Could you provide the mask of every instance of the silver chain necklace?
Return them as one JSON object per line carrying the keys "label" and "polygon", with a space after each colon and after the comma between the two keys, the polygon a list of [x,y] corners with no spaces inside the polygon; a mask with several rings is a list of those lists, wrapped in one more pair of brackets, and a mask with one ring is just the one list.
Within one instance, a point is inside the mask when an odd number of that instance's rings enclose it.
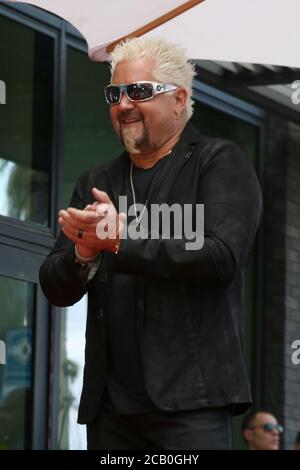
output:
{"label": "silver chain necklace", "polygon": [[131,160],[130,173],[130,181],[133,199],[135,215],[135,222],[138,226],[139,225],[146,209],[147,204],[148,202],[148,198],[145,202],[144,207],[139,217],[137,216],[136,199],[132,175],[133,163]]}

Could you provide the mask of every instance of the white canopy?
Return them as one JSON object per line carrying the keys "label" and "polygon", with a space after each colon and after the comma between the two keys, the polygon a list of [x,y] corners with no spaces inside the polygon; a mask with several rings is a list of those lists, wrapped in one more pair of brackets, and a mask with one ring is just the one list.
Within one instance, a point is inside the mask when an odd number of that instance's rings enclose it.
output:
{"label": "white canopy", "polygon": [[300,41],[300,0],[224,0],[151,0],[145,1],[135,0],[32,0],[23,2],[43,8],[65,19],[77,28],[87,41],[90,57],[94,60],[105,60],[109,58],[107,46],[125,36],[146,34],[165,38],[171,42],[179,44],[186,48],[188,57],[192,59],[206,59],[218,61],[228,61],[270,64],[293,67],[300,67],[299,45]]}

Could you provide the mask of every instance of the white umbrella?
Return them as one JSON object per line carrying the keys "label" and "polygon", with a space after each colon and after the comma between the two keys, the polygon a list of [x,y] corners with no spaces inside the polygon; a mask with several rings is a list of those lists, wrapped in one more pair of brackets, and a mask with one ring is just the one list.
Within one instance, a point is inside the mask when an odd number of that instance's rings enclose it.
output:
{"label": "white umbrella", "polygon": [[188,1],[176,0],[151,0],[146,1],[136,0],[33,0],[25,2],[42,8],[62,17],[74,25],[87,40],[90,57],[94,60],[107,60],[109,56],[109,46],[124,37],[144,34],[161,37],[186,47],[188,58],[199,59],[270,64],[293,67],[300,67],[300,55],[298,49],[298,41],[300,37],[300,0],[215,0],[192,0]]}

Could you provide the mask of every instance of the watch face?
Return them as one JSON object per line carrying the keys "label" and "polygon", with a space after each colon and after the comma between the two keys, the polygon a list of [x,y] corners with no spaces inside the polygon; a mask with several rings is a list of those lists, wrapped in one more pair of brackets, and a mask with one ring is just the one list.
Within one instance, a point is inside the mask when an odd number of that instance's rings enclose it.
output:
{"label": "watch face", "polygon": [[75,259],[75,264],[78,270],[83,271],[89,268],[89,263],[83,263],[81,262],[77,259]]}

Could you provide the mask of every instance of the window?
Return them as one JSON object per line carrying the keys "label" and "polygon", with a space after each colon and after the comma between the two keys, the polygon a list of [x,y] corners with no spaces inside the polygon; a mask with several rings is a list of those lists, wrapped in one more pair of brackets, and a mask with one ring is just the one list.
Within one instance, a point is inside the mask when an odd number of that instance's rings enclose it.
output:
{"label": "window", "polygon": [[52,140],[53,114],[53,79],[54,43],[53,39],[4,17],[0,17],[0,55],[1,59],[0,78],[6,85],[6,104],[0,106],[0,184],[1,188],[0,215],[11,217],[22,221],[38,223],[49,227],[50,203]]}
{"label": "window", "polygon": [[116,157],[122,152],[122,147],[114,133],[109,116],[109,108],[104,97],[104,86],[109,83],[110,77],[108,64],[91,62],[87,55],[70,47],[68,50],[66,96],[65,135],[64,174],[64,206],[68,205],[75,182],[80,175],[90,167]]}
{"label": "window", "polygon": [[6,363],[0,366],[0,449],[14,450],[31,448],[32,401],[32,329],[34,317],[35,301],[35,287],[33,283],[13,279],[8,277],[0,276],[0,293],[2,314],[0,318],[0,337],[6,347]]}

